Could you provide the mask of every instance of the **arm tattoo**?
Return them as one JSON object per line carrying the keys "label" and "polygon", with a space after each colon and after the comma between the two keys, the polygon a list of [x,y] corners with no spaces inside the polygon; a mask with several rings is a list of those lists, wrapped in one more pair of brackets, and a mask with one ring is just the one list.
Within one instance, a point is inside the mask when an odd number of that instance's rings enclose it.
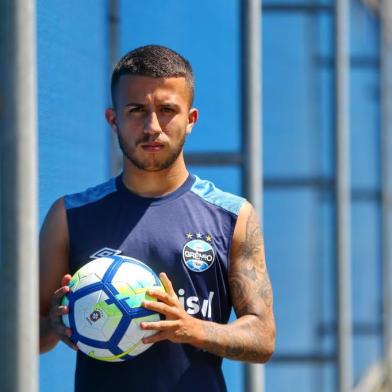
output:
{"label": "arm tattoo", "polygon": [[205,348],[210,352],[223,357],[239,360],[254,362],[265,362],[273,352],[274,340],[274,326],[272,306],[272,290],[264,258],[263,241],[256,213],[252,210],[247,219],[244,239],[239,245],[232,258],[228,277],[232,301],[238,318],[234,323],[225,326],[208,322],[204,323],[203,327],[207,343]]}
{"label": "arm tattoo", "polygon": [[264,258],[263,246],[263,242],[260,229],[257,218],[256,213],[252,210],[247,219],[246,228],[245,240],[240,244],[237,255],[232,262],[229,278],[233,303],[239,316],[243,314],[259,314],[260,302],[261,300],[266,308],[272,307],[272,290]]}
{"label": "arm tattoo", "polygon": [[[232,328],[232,325],[223,325],[210,322],[203,323],[204,332],[208,343],[205,348],[208,351],[216,355],[236,360],[241,360],[251,362],[266,362],[271,354],[268,350],[260,350],[260,347],[265,346],[261,334],[254,334],[254,319],[246,319],[239,328]],[[226,328],[229,327],[230,331]]]}

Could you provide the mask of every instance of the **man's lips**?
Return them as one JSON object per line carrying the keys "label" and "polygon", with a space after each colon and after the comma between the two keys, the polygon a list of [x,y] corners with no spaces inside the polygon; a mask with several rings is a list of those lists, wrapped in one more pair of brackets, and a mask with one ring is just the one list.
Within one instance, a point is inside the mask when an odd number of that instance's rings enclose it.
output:
{"label": "man's lips", "polygon": [[164,148],[164,145],[160,143],[152,142],[154,143],[144,143],[140,146],[144,149],[143,150],[150,152],[157,152]]}

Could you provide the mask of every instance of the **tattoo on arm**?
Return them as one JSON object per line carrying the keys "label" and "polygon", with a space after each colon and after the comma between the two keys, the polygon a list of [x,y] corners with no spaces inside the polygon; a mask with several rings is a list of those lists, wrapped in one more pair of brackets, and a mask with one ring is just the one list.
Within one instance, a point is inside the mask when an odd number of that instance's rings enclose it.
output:
{"label": "tattoo on arm", "polygon": [[240,328],[234,326],[235,323],[231,325],[223,325],[210,322],[205,322],[203,325],[204,332],[208,343],[205,349],[211,353],[216,355],[235,360],[239,360],[251,362],[264,362],[269,359],[270,355],[268,351],[261,351],[259,347],[263,347],[263,340],[260,334],[254,334],[254,318],[249,318],[242,321]]}
{"label": "tattoo on arm", "polygon": [[229,277],[230,286],[232,291],[232,299],[238,315],[247,314],[260,314],[260,300],[266,308],[272,307],[272,290],[264,257],[263,242],[261,232],[256,213],[252,210],[249,215],[246,224],[246,232],[244,241],[240,245],[236,256],[232,261]]}
{"label": "tattoo on arm", "polygon": [[203,329],[208,342],[207,350],[215,354],[232,359],[256,362],[268,360],[273,351],[274,341],[274,324],[272,306],[272,289],[264,257],[264,246],[260,228],[255,211],[252,209],[247,218],[244,238],[232,258],[228,277],[233,305],[239,319],[227,326],[211,323],[205,323]]}

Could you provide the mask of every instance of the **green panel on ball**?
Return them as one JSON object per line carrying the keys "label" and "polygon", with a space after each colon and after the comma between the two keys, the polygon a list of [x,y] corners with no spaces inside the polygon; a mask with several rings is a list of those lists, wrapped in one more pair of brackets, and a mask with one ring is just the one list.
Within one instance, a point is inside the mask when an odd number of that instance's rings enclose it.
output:
{"label": "green panel on ball", "polygon": [[102,310],[107,316],[108,317],[121,317],[122,313],[121,312],[115,304],[107,304],[106,300],[102,300],[104,301],[97,302],[95,306],[96,309],[98,310]]}

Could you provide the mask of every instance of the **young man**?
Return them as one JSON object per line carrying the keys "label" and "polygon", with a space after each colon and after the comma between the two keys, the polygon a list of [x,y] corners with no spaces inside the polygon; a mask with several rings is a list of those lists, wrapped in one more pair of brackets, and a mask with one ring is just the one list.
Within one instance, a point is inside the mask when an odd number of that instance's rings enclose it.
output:
{"label": "young man", "polygon": [[[106,119],[117,136],[123,155],[123,173],[116,178],[78,194],[66,196],[55,202],[45,219],[40,238],[41,279],[40,288],[41,332],[40,347],[42,352],[50,350],[60,340],[76,349],[69,337],[71,331],[62,325],[60,316],[68,312],[67,308],[59,305],[62,297],[69,289],[66,285],[74,272],[106,247],[143,261],[160,274],[166,292],[149,291],[159,302],[145,302],[144,307],[163,314],[162,321],[141,323],[141,328],[156,332],[144,339],[144,343],[156,343],[148,350],[131,361],[115,364],[97,361],[78,351],[75,384],[76,391],[106,391],[110,388],[121,391],[226,391],[221,369],[222,357],[249,362],[267,362],[274,350],[275,329],[272,306],[272,291],[265,262],[262,236],[256,214],[251,205],[242,198],[220,191],[210,182],[201,180],[187,172],[183,156],[183,143],[198,119],[198,110],[192,107],[194,90],[192,69],[187,60],[168,48],[151,45],[133,50],[120,60],[112,75],[112,108],[106,110]],[[192,247],[196,239],[206,248],[203,266],[192,263]],[[232,305],[238,318],[227,325]]]}

